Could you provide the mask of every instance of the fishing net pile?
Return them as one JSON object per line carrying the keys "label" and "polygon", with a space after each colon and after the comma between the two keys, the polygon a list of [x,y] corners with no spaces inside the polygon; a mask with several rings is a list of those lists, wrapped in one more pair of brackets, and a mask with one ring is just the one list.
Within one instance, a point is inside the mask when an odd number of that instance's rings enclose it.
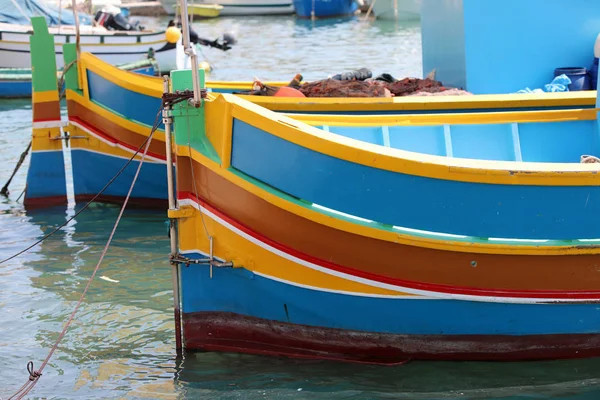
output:
{"label": "fishing net pile", "polygon": [[[368,69],[362,68],[355,71],[335,75],[326,79],[301,84],[302,76],[298,73],[288,86],[296,89],[300,92],[299,96],[310,97],[355,97],[369,98],[376,97],[423,96],[469,95],[471,93],[458,89],[444,87],[441,82],[434,79],[434,71],[424,79],[412,78],[396,79],[389,74],[384,74],[372,79],[372,73]],[[279,96],[284,95],[276,87],[272,87],[255,80],[255,89],[244,94]]]}

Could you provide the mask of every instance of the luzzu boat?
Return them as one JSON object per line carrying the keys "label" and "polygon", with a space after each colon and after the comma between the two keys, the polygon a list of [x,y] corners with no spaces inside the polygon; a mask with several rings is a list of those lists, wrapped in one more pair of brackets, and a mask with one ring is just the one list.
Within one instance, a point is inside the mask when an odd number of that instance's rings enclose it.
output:
{"label": "luzzu boat", "polygon": [[[0,98],[22,98],[31,97],[32,93],[32,72],[30,68],[0,68]],[[134,72],[145,75],[154,76],[158,71],[158,67],[155,61],[151,59],[143,59],[136,62],[118,65],[116,66],[123,70]]]}
{"label": "luzzu boat", "polygon": [[[310,124],[272,112],[235,96],[225,94],[205,100],[199,109],[180,102],[172,112],[176,160],[177,203],[168,212],[176,224],[178,242],[171,259],[179,268],[175,289],[181,297],[183,348],[395,364],[409,359],[510,360],[573,358],[600,355],[600,278],[596,270],[600,261],[600,164],[580,162],[600,155],[597,110],[572,110],[372,117],[362,116],[327,117],[314,115],[304,117]],[[172,91],[190,89],[191,71],[171,72]]]}

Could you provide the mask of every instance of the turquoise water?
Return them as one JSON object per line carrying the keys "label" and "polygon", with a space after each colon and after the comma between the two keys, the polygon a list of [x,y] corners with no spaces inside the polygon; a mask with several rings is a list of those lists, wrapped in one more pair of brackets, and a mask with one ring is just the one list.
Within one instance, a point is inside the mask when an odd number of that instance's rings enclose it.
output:
{"label": "turquoise water", "polygon": [[[75,320],[32,394],[32,398],[70,399],[74,398],[245,399],[561,399],[589,400],[600,398],[600,359],[519,363],[480,363],[412,362],[402,366],[382,367],[216,353],[192,353],[180,358],[175,357],[173,329],[171,275],[167,260],[169,250],[165,213],[127,210],[98,276],[94,282]],[[366,66],[378,73],[389,72],[396,76],[421,75],[418,26],[397,27],[392,24],[371,24],[358,21],[320,22],[314,26],[308,21],[297,22],[292,17],[227,19],[211,21],[197,32],[212,39],[225,30],[237,30],[239,45],[232,51],[205,50],[205,54],[216,67],[212,79],[289,79],[298,71],[308,79],[315,79],[351,68]],[[77,300],[100,255],[118,212],[115,206],[94,205],[79,216],[62,231],[26,254],[0,266],[0,398],[6,399],[27,380],[26,364],[31,359],[37,368],[45,357]],[[25,186],[27,161],[12,182],[9,199],[0,198],[0,259],[13,254],[52,230],[76,212],[73,207],[33,212],[25,210],[17,199]],[[29,101],[0,101],[0,185],[4,184],[30,138],[31,108]]]}

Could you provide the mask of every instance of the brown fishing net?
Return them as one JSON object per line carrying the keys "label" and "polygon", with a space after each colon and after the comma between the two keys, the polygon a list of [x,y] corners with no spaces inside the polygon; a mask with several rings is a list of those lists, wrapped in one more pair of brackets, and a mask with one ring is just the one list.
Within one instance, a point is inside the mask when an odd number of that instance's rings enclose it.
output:
{"label": "brown fishing net", "polygon": [[331,79],[317,81],[303,84],[299,89],[306,97],[391,97],[391,93],[382,82],[376,81],[343,81]]}
{"label": "brown fishing net", "polygon": [[[297,74],[288,86],[298,90],[306,97],[354,98],[413,96],[466,95],[471,93],[458,89],[452,89],[444,87],[441,82],[434,79],[434,70],[425,79],[413,78],[406,78],[398,80],[387,74],[383,74],[372,80],[370,70],[363,68],[359,70],[336,75],[331,78],[302,84],[302,75]],[[252,91],[240,92],[238,94],[264,95],[271,96],[282,96],[277,87],[268,85],[256,80]]]}

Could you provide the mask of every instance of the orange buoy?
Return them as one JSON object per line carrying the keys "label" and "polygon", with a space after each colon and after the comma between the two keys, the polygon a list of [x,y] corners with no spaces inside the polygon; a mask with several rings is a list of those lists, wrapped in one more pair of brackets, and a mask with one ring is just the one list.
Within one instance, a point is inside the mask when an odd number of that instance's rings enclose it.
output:
{"label": "orange buoy", "polygon": [[290,87],[284,86],[279,88],[278,88],[277,92],[273,95],[276,97],[306,97],[303,93],[296,89]]}

